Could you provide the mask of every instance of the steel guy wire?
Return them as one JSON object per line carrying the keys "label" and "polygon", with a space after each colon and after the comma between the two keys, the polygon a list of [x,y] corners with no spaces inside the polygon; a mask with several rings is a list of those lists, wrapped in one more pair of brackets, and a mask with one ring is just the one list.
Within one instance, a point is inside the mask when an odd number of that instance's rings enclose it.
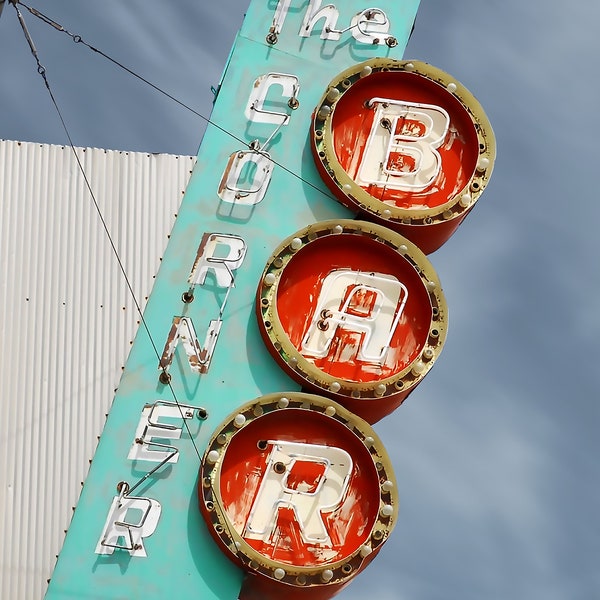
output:
{"label": "steel guy wire", "polygon": [[[159,361],[160,368],[166,373],[166,368],[162,363],[162,358],[155,343],[132,285],[111,234],[107,223],[103,215],[84,168],[76,150],[64,118],[52,90],[47,76],[45,67],[41,64],[37,50],[21,13],[17,5],[20,2],[14,2],[15,9],[20,24],[31,51],[36,61],[38,73],[42,76],[44,82],[60,120],[71,149],[102,225],[127,286],[155,354]],[[167,384],[170,389],[176,405],[178,406],[186,429],[200,461],[201,456],[194,440],[169,377]]]}

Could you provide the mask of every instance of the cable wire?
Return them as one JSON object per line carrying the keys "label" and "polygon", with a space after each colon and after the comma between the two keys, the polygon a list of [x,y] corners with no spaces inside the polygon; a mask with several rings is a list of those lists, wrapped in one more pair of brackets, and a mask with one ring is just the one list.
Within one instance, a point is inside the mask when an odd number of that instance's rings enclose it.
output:
{"label": "cable wire", "polygon": [[115,65],[160,93],[203,120],[210,126],[214,127],[254,152],[261,154],[267,158],[277,166],[327,198],[335,201],[337,200],[326,191],[306,179],[281,163],[278,162],[265,152],[253,147],[251,142],[249,143],[188,105],[160,87],[134,71],[114,58],[85,41],[80,35],[74,34],[57,22],[36,9],[29,6],[20,0],[12,0],[16,3],[20,4],[32,14],[55,29],[68,35],[76,43],[82,44],[94,52],[100,55]]}
{"label": "cable wire", "polygon": [[[116,258],[118,265],[134,303],[142,324],[147,334],[153,349],[158,359],[160,368],[166,373],[166,369],[162,363],[162,358],[155,343],[132,285],[111,234],[107,223],[104,217],[82,163],[76,150],[66,123],[50,85],[45,68],[40,61],[38,53],[32,38],[27,28],[24,18],[17,5],[19,0],[13,2],[17,15],[20,24],[31,51],[36,61],[38,73],[42,76],[45,85],[62,125],[64,131],[95,208],[108,239],[113,253]],[[168,384],[175,402],[179,408],[183,421],[199,460],[201,460],[201,455],[194,440],[169,377]]]}

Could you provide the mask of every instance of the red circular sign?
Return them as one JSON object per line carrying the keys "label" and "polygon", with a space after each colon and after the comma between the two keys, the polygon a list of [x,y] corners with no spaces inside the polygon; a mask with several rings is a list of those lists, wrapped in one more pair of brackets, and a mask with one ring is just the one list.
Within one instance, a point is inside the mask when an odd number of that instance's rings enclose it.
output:
{"label": "red circular sign", "polygon": [[474,204],[490,178],[495,152],[495,141],[491,127],[478,102],[464,87],[442,71],[424,63],[381,59],[374,59],[348,69],[332,81],[316,109],[313,118],[312,145],[316,163],[322,177],[339,200],[362,215],[399,231],[428,253],[436,249],[447,240]]}
{"label": "red circular sign", "polygon": [[375,422],[396,408],[432,366],[443,345],[445,337],[447,312],[439,280],[432,266],[420,250],[408,240],[384,227],[360,221],[341,220],[321,222],[310,226],[284,241],[274,252],[266,267],[258,290],[257,307],[259,326],[267,347],[282,367],[304,387],[333,398],[369,422]]}
{"label": "red circular sign", "polygon": [[290,392],[265,396],[245,405],[225,420],[212,437],[202,461],[199,489],[200,507],[212,534],[231,559],[261,578],[299,588],[341,586],[362,569],[376,553],[395,524],[398,505],[395,482],[389,459],[378,438],[369,425],[331,400],[305,393]]}

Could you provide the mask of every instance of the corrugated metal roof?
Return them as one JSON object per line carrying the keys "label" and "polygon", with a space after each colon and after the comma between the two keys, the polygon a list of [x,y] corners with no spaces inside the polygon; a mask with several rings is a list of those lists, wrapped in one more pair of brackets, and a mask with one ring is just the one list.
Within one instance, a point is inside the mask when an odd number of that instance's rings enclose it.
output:
{"label": "corrugated metal roof", "polygon": [[[3,378],[0,395],[0,597],[17,600],[42,597],[67,528],[115,390],[140,317],[70,147],[0,140],[0,346]],[[135,153],[80,148],[76,150],[139,303],[143,308],[196,157]]]}

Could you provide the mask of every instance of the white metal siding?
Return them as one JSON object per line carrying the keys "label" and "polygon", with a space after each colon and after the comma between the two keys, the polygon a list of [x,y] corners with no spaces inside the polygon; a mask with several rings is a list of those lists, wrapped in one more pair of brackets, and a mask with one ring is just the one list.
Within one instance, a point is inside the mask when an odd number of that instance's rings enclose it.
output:
{"label": "white metal siding", "polygon": [[[135,306],[70,147],[0,141],[0,411],[0,599],[25,600],[42,598],[67,528],[115,390],[139,319]],[[140,304],[144,307],[195,159],[189,156],[157,155],[77,148],[77,152]]]}

